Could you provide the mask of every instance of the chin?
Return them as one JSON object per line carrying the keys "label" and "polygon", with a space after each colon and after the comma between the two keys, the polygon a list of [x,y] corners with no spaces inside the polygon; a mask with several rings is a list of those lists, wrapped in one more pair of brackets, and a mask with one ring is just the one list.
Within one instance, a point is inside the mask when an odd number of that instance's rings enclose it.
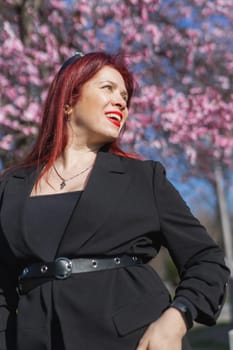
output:
{"label": "chin", "polygon": [[106,129],[108,128],[106,128],[102,131],[97,132],[94,134],[92,134],[91,140],[93,143],[100,144],[104,144],[111,143],[115,141],[119,138],[120,134],[120,129],[116,130],[112,130],[112,128],[107,130]]}
{"label": "chin", "polygon": [[106,143],[112,142],[116,141],[119,137],[120,135],[120,131],[115,131],[117,132],[109,132],[107,135],[107,132],[104,136],[103,134],[103,139],[104,139]]}

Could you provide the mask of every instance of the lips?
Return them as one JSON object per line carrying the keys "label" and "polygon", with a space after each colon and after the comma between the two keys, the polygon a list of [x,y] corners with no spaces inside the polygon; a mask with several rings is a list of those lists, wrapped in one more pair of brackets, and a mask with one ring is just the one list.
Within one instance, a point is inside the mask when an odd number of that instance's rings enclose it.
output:
{"label": "lips", "polygon": [[121,125],[121,121],[123,117],[123,114],[121,112],[117,111],[109,111],[105,113],[105,114],[110,122],[119,128]]}

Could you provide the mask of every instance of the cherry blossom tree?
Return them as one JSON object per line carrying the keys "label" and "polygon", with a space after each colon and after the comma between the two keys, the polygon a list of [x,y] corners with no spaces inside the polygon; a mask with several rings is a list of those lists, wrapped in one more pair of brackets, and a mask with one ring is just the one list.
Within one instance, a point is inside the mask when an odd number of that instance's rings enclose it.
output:
{"label": "cherry blossom tree", "polygon": [[[76,1],[36,0],[7,0],[1,2],[0,66],[1,70],[1,108],[0,121],[2,128],[0,146],[2,158],[11,159],[23,155],[32,142],[36,133],[42,104],[48,86],[54,73],[62,61],[76,50],[88,51],[102,49],[115,51],[120,49],[126,53],[131,66],[136,73],[141,92],[134,98],[132,112],[134,117],[128,124],[128,131],[125,136],[125,142],[133,144],[144,139],[144,130],[147,126],[156,128],[156,137],[150,147],[165,147],[164,140],[174,144],[182,144],[189,159],[194,163],[198,154],[207,154],[228,162],[232,155],[232,65],[233,60],[232,43],[232,6],[227,0],[205,1],[200,0],[172,1],[106,0],[89,2],[85,0]],[[168,137],[157,137],[161,129]]]}

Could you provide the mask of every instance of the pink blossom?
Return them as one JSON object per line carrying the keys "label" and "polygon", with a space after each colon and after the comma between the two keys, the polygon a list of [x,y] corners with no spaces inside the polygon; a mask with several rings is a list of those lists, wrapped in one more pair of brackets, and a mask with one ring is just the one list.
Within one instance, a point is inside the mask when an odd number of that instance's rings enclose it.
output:
{"label": "pink blossom", "polygon": [[1,140],[0,138],[0,148],[3,150],[8,151],[12,149],[13,141],[13,135],[10,135],[9,134],[5,135]]}
{"label": "pink blossom", "polygon": [[[204,159],[219,160],[229,165],[232,161],[232,143],[233,97],[232,90],[233,54],[232,45],[233,3],[228,0],[220,0],[212,1],[198,0],[171,2],[152,0],[130,0],[126,3],[119,0],[87,0],[73,1],[71,6],[64,0],[50,0],[42,4],[38,13],[31,4],[28,9],[28,33],[25,42],[22,41],[20,23],[13,0],[6,0],[7,7],[0,13],[0,19],[3,29],[0,33],[0,126],[5,130],[26,139],[30,135],[36,134],[43,102],[45,98],[47,89],[55,73],[64,60],[78,50],[86,52],[102,49],[115,52],[119,48],[126,54],[130,69],[134,70],[139,88],[133,98],[128,125],[123,141],[137,148],[144,142],[144,130],[149,127],[156,132],[149,146],[171,154],[176,151],[176,147],[181,147],[192,164],[200,162]],[[186,18],[190,23],[193,19],[193,8],[195,8],[195,28],[187,27],[181,29],[179,25]],[[226,22],[217,19],[225,16]],[[14,147],[14,143],[8,142],[9,147]],[[41,18],[48,18],[43,22]]]}

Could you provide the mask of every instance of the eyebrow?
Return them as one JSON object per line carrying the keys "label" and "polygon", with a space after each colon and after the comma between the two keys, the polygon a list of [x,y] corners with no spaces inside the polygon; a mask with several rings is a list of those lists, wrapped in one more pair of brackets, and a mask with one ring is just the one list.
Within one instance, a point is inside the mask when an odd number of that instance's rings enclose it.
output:
{"label": "eyebrow", "polygon": [[[105,83],[109,83],[113,85],[115,87],[118,85],[114,82],[110,80],[105,80],[97,82],[100,84]],[[121,91],[121,95],[128,98],[128,92],[126,90],[122,90],[124,91]]]}

